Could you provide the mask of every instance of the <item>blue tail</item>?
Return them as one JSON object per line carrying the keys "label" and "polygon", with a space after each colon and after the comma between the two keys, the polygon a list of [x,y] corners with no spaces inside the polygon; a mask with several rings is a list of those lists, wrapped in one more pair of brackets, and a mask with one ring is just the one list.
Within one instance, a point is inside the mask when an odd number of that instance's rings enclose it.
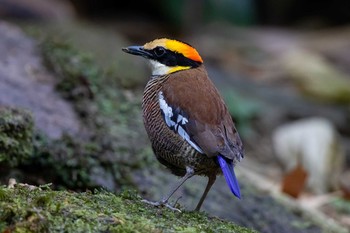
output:
{"label": "blue tail", "polygon": [[232,161],[227,161],[222,155],[218,155],[218,161],[225,177],[227,183],[231,191],[236,197],[240,199],[241,196],[240,191],[239,185],[236,177],[234,172],[233,165]]}

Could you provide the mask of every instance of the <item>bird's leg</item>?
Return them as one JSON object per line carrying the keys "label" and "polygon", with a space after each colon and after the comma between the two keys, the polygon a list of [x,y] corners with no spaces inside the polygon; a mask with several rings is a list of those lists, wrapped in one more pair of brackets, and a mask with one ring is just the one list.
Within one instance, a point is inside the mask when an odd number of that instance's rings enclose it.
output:
{"label": "bird's leg", "polygon": [[212,186],[215,182],[216,178],[216,175],[213,175],[208,177],[208,182],[204,192],[197,205],[195,209],[195,211],[199,211],[208,193]]}
{"label": "bird's leg", "polygon": [[186,173],[184,177],[182,177],[180,181],[174,186],[166,197],[162,199],[163,204],[164,203],[167,203],[171,196],[177,191],[179,187],[181,187],[186,180],[190,178],[194,175],[194,170],[192,168],[188,167],[186,167]]}
{"label": "bird's leg", "polygon": [[165,206],[173,210],[181,212],[180,210],[169,205],[167,203],[170,198],[183,184],[183,183],[194,175],[194,171],[192,168],[188,167],[186,167],[186,174],[181,179],[171,190],[168,195],[165,196],[161,201],[157,202],[153,202],[146,200],[142,200],[143,202],[156,206]]}

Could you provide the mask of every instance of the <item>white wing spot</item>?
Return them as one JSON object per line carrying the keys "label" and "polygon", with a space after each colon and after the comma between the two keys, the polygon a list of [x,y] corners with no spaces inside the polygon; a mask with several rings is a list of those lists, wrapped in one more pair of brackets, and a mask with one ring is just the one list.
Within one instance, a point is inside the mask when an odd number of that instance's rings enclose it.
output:
{"label": "white wing spot", "polygon": [[185,139],[188,143],[200,153],[204,153],[203,152],[199,146],[197,145],[192,141],[191,141],[189,136],[185,130],[184,130],[182,126],[179,126],[178,128],[178,132],[181,137]]}
{"label": "white wing spot", "polygon": [[182,115],[178,115],[177,119],[177,123],[180,123],[182,121],[183,117]]}
{"label": "white wing spot", "polygon": [[162,92],[160,92],[159,95],[159,101],[160,107],[164,115],[164,117],[165,121],[168,126],[168,127],[172,127],[176,125],[176,124],[171,118],[173,115],[172,108],[167,104],[165,100]]}
{"label": "white wing spot", "polygon": [[200,153],[204,153],[203,152],[199,146],[191,140],[189,135],[188,134],[184,129],[182,126],[188,123],[188,119],[185,117],[179,114],[177,118],[175,123],[171,118],[173,117],[173,109],[167,103],[164,98],[163,92],[159,92],[159,101],[160,107],[164,115],[164,119],[167,126],[174,130],[176,132],[184,139],[194,148]]}

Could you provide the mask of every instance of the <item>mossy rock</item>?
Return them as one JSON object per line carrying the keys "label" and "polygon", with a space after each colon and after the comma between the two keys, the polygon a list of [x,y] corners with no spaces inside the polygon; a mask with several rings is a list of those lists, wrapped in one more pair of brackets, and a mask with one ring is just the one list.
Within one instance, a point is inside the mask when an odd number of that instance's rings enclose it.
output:
{"label": "mossy rock", "polygon": [[0,163],[5,162],[13,166],[26,159],[31,156],[33,149],[32,141],[33,127],[33,119],[31,115],[28,111],[22,109],[9,107],[0,106]]}
{"label": "mossy rock", "polygon": [[41,188],[22,184],[23,185],[17,185],[13,188],[0,187],[0,232],[149,232],[240,232],[249,233],[254,231],[214,217],[208,217],[205,213],[191,212],[185,212],[179,213],[166,208],[159,208],[148,205],[142,202],[135,192],[131,191],[125,191],[117,195],[106,191],[101,191],[79,193],[64,191],[54,191],[45,186]]}

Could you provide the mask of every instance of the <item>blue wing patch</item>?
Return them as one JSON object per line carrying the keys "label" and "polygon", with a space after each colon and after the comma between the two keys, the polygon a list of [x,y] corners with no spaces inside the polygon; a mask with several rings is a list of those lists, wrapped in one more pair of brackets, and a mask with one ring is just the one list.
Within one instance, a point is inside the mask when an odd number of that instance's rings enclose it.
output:
{"label": "blue wing patch", "polygon": [[200,153],[203,153],[202,149],[194,142],[193,141],[187,132],[186,133],[185,127],[188,122],[188,115],[178,107],[174,108],[167,103],[162,92],[160,92],[158,98],[159,96],[159,102],[163,118],[168,127],[176,133],[177,133],[184,139],[194,148]]}

